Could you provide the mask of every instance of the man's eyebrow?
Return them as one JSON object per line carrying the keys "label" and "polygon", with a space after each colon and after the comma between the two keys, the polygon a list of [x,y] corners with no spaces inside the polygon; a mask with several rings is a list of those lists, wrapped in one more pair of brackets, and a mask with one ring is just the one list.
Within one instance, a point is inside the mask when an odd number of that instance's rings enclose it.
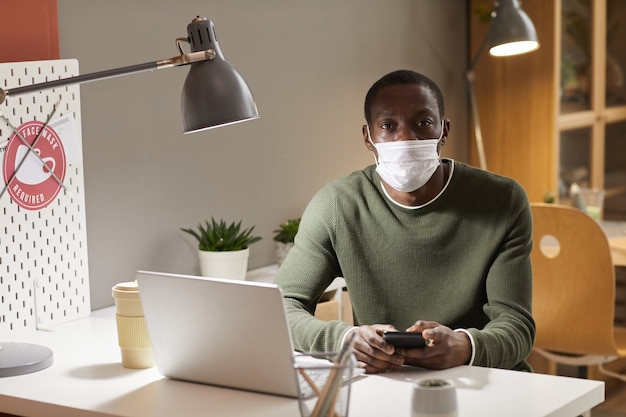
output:
{"label": "man's eyebrow", "polygon": [[386,117],[395,115],[395,112],[389,111],[379,111],[373,116],[378,117]]}
{"label": "man's eyebrow", "polygon": [[[436,117],[437,113],[431,109],[424,109],[414,113],[412,116],[415,117],[422,117],[426,116],[431,117]],[[396,115],[396,113],[392,111],[384,110],[382,110],[373,115],[374,118],[388,117],[392,117]]]}

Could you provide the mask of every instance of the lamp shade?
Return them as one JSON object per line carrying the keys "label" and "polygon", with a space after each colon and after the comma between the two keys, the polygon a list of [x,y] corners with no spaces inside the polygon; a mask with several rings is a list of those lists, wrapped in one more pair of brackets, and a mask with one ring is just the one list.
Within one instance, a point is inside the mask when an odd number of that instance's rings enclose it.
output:
{"label": "lamp shade", "polygon": [[204,18],[196,18],[187,26],[190,46],[193,53],[212,49],[216,55],[214,59],[192,63],[183,87],[181,104],[184,133],[195,132],[219,126],[241,122],[259,117],[256,105],[249,87],[243,78],[224,58],[216,38],[213,22]]}
{"label": "lamp shade", "polygon": [[521,54],[535,50],[539,47],[537,35],[533,24],[530,18],[521,8],[518,0],[500,0],[496,2],[496,7],[492,15],[493,16],[488,37],[489,53],[493,56],[505,56]]}

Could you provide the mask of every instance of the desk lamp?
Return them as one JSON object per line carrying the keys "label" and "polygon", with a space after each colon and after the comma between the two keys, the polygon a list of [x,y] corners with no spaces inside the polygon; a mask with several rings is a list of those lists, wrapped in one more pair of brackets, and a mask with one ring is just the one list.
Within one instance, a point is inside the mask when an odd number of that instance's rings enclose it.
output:
{"label": "desk lamp", "polygon": [[[152,70],[187,65],[191,66],[183,87],[181,104],[184,134],[190,133],[258,118],[258,111],[249,87],[243,78],[224,58],[216,38],[213,22],[205,18],[195,17],[187,27],[188,36],[184,38],[177,38],[176,42],[180,55],[167,59],[65,78],[9,89],[0,89],[0,105],[10,97],[73,84],[77,84]],[[49,348],[34,344],[10,342],[4,343],[0,342],[0,377],[12,376],[35,372],[49,367],[53,362],[53,353]],[[189,43],[191,52],[186,54],[181,46],[182,41]]]}
{"label": "desk lamp", "polygon": [[498,57],[517,55],[533,51],[539,48],[539,44],[534,26],[530,18],[522,9],[518,0],[496,0],[494,4],[494,8],[491,14],[492,21],[488,35],[480,46],[466,73],[470,103],[474,127],[474,131],[480,166],[483,171],[487,169],[485,153],[484,149],[474,88],[475,68],[484,50],[488,47],[490,55]]}
{"label": "desk lamp", "polygon": [[[0,105],[9,97],[73,84],[77,84],[136,73],[191,64],[190,70],[184,83],[181,102],[184,133],[189,133],[258,118],[257,108],[247,83],[241,76],[224,58],[216,38],[213,22],[202,17],[196,17],[187,27],[188,37],[175,39],[180,55],[172,58],[81,75],[9,89],[0,89]],[[185,54],[181,46],[182,41],[190,44],[191,53]]]}

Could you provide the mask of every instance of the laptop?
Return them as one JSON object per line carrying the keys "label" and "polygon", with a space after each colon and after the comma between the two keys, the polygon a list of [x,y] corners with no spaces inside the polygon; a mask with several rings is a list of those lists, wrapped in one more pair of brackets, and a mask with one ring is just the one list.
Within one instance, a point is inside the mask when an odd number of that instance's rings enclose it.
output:
{"label": "laptop", "polygon": [[142,304],[158,371],[165,376],[175,379],[297,398],[304,394],[303,384],[294,368],[295,357],[281,291],[277,285],[272,284],[143,271],[138,271],[136,275]]}

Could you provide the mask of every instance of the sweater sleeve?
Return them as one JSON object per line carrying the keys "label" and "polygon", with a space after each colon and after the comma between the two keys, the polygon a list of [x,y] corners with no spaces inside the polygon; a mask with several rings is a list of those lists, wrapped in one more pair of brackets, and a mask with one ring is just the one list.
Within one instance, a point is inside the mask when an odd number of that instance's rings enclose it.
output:
{"label": "sweater sleeve", "polygon": [[318,301],[332,281],[341,274],[334,250],[336,213],[335,206],[335,197],[332,187],[327,185],[314,196],[304,212],[294,244],[280,268],[275,279],[282,290],[289,324],[295,349],[302,352],[321,351],[331,352],[339,349],[343,335],[351,328],[347,323],[339,321],[324,322],[313,316]]}
{"label": "sweater sleeve", "polygon": [[530,259],[532,244],[532,218],[528,201],[525,192],[519,184],[514,183],[508,211],[507,229],[497,254],[488,272],[486,281],[487,303],[483,308],[490,321],[483,329],[468,329],[476,342],[475,365],[500,368],[530,370],[530,366],[525,361],[533,346],[535,334],[535,323],[531,315],[532,295],[532,273]]}

